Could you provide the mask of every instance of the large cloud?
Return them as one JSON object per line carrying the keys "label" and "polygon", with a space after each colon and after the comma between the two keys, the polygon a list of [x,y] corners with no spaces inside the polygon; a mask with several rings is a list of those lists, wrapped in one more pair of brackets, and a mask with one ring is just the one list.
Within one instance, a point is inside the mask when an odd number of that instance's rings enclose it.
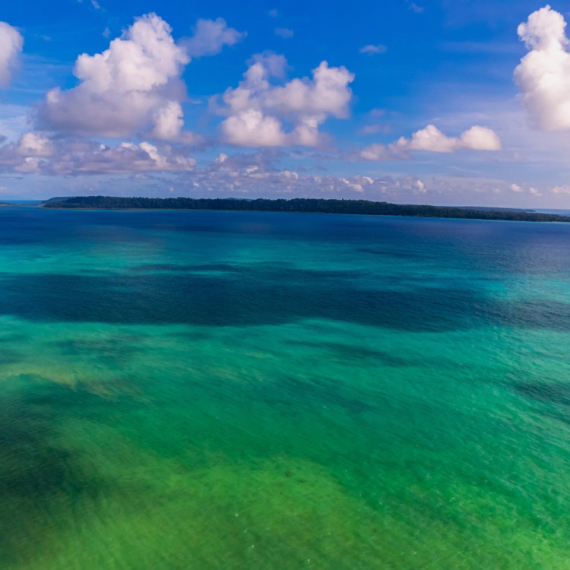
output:
{"label": "large cloud", "polygon": [[568,40],[565,34],[566,23],[562,15],[547,5],[531,14],[526,23],[520,24],[517,31],[520,38],[530,51],[521,61],[514,72],[514,79],[521,92],[522,104],[529,114],[534,126],[543,130],[570,129],[570,54],[566,51]]}
{"label": "large cloud", "polygon": [[170,26],[154,13],[138,19],[121,37],[111,41],[109,48],[100,54],[78,56],[73,73],[81,81],[77,87],[64,91],[59,88],[50,90],[38,114],[40,128],[78,135],[116,137],[123,137],[142,132],[153,138],[188,143],[196,142],[197,136],[183,130],[183,114],[180,102],[185,98],[185,87],[180,77],[185,65],[190,61],[190,50],[195,56],[217,53],[224,44],[235,43],[240,35],[234,30],[228,29],[223,19],[212,22],[200,20],[194,37],[179,43],[173,40]]}
{"label": "large cloud", "polygon": [[411,139],[403,137],[388,145],[376,144],[369,145],[360,151],[359,158],[367,160],[393,160],[410,158],[409,151],[416,150],[444,153],[451,153],[461,150],[479,150],[494,151],[501,150],[501,141],[494,131],[488,128],[477,126],[473,126],[458,137],[450,137],[441,132],[433,124],[413,133]]}
{"label": "large cloud", "polygon": [[[313,72],[313,78],[294,79],[282,85],[274,85],[270,83],[270,77],[282,77],[286,62],[283,56],[271,55],[256,56],[244,75],[244,79],[237,88],[227,90],[222,97],[226,107],[217,111],[228,116],[221,124],[222,136],[224,141],[237,146],[289,146],[296,145],[315,146],[321,141],[319,126],[329,117],[346,118],[349,112],[348,105],[353,94],[348,86],[355,77],[345,67],[329,67],[327,62],[323,61]],[[282,121],[291,123],[291,129],[287,131]]]}
{"label": "large cloud", "polygon": [[397,179],[389,177],[374,178],[357,174],[345,178],[326,174],[321,176],[300,173],[287,169],[279,168],[275,161],[275,149],[267,150],[253,155],[240,153],[229,156],[222,153],[214,161],[204,168],[187,175],[182,175],[182,179],[187,179],[191,185],[191,190],[202,195],[209,195],[214,192],[230,196],[261,197],[276,196],[290,198],[298,196],[310,197],[369,199],[385,200],[388,194],[418,196],[427,192],[424,183],[417,177],[412,175]]}
{"label": "large cloud", "polygon": [[19,57],[23,47],[23,38],[17,29],[4,22],[0,22],[0,86],[6,88],[10,81],[13,69],[17,65]]}
{"label": "large cloud", "polygon": [[122,143],[116,147],[80,142],[68,148],[64,148],[60,154],[52,160],[46,169],[48,173],[59,174],[103,174],[129,172],[186,172],[194,170],[196,162],[194,158],[178,154],[170,145],[165,145],[161,148],[147,142],[142,142],[138,145],[133,143]]}
{"label": "large cloud", "polygon": [[[398,201],[409,203],[435,202],[445,204],[461,196],[469,202],[477,195],[479,203],[497,204],[497,196],[512,194],[529,199],[529,205],[541,195],[540,191],[524,183],[516,184],[506,181],[477,178],[433,176],[421,179],[413,175],[396,178],[388,176],[374,177],[357,174],[343,177],[322,173],[317,175],[282,167],[280,160],[290,156],[279,149],[267,149],[253,153],[240,152],[229,156],[222,154],[208,164],[198,167],[194,158],[187,156],[182,149],[168,144],[156,145],[145,142],[138,144],[122,143],[112,147],[85,140],[51,139],[43,133],[25,133],[17,143],[9,143],[0,148],[0,172],[10,173],[54,176],[61,181],[61,176],[81,176],[87,193],[92,183],[87,181],[90,175],[106,181],[114,189],[111,193],[125,194],[124,177],[119,175],[130,175],[137,180],[135,190],[127,191],[142,195],[185,195],[189,196],[296,197],[347,198]],[[558,186],[550,190],[555,196],[570,193],[568,186]],[[75,188],[71,194],[78,194]]]}
{"label": "large cloud", "polygon": [[[231,156],[222,154],[202,168],[197,168],[195,159],[186,155],[183,150],[167,144],[156,145],[146,142],[138,144],[127,142],[112,147],[91,141],[66,139],[51,139],[43,133],[24,133],[17,143],[9,143],[0,148],[0,172],[57,176],[110,175],[156,173],[176,174],[185,194],[191,191],[204,195],[212,192],[227,195],[248,195],[252,197],[272,195],[346,197],[374,199],[383,199],[388,191],[419,196],[427,192],[424,183],[415,176],[408,176],[398,179],[388,177],[376,178],[360,175],[341,177],[326,174],[318,176],[281,168],[278,161],[285,155],[281,150],[269,149],[253,154],[238,153]],[[168,181],[176,180],[170,175]]]}
{"label": "large cloud", "polygon": [[127,142],[111,147],[90,141],[68,139],[52,141],[44,133],[23,133],[18,143],[9,143],[0,148],[0,172],[40,173],[54,175],[105,174],[148,172],[186,172],[194,170],[196,163],[195,159],[184,154],[183,151],[166,144],[159,146],[146,142],[138,144]]}

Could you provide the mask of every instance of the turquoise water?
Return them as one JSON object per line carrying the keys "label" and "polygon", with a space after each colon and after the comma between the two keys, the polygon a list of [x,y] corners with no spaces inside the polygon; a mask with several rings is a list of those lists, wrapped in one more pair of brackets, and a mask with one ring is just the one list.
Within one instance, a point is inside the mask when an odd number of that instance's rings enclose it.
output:
{"label": "turquoise water", "polygon": [[324,569],[568,569],[570,562],[570,229],[565,225],[347,216],[206,212],[104,212],[1,208],[0,215],[0,566],[1,570]]}

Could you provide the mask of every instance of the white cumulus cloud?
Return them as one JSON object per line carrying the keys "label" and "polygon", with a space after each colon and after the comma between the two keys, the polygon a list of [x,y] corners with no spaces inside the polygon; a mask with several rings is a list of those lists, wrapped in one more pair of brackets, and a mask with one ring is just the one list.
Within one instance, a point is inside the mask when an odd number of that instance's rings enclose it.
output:
{"label": "white cumulus cloud", "polygon": [[411,139],[400,138],[395,144],[403,150],[423,150],[427,151],[448,153],[460,150],[501,150],[501,145],[499,137],[490,129],[478,126],[474,126],[464,132],[458,137],[450,137],[444,134],[433,125],[428,125],[427,127],[413,133]]}
{"label": "white cumulus cloud", "polygon": [[227,26],[224,20],[198,20],[195,36],[177,43],[173,39],[170,26],[155,13],[140,17],[120,38],[114,39],[103,53],[93,55],[83,54],[78,57],[73,74],[81,81],[77,87],[67,90],[56,88],[49,91],[38,113],[40,128],[76,135],[116,137],[126,137],[140,132],[155,139],[186,143],[197,142],[199,137],[183,129],[184,123],[181,103],[186,95],[185,85],[179,77],[192,56],[211,55],[219,52],[224,45],[235,43],[242,35]]}
{"label": "white cumulus cloud", "polygon": [[40,109],[41,125],[55,130],[78,134],[117,137],[132,135],[137,129],[148,129],[161,115],[161,109],[166,113],[172,102],[179,98],[181,86],[176,84],[184,65],[190,61],[185,49],[175,43],[171,35],[171,30],[166,22],[153,13],[138,19],[121,37],[112,41],[108,49],[102,53],[93,55],[83,54],[78,57],[73,74],[82,81],[78,86],[66,91],[56,88],[49,91],[44,104]]}
{"label": "white cumulus cloud", "polygon": [[[349,86],[355,76],[343,67],[329,67],[327,62],[323,61],[313,72],[313,78],[294,79],[282,85],[272,85],[269,78],[282,76],[286,65],[285,58],[271,54],[255,57],[244,75],[244,79],[236,89],[229,88],[223,95],[225,107],[217,111],[229,117],[221,123],[222,136],[225,142],[240,146],[286,146],[297,145],[314,146],[320,143],[319,127],[329,117],[346,118],[349,113],[349,103],[353,94]],[[291,124],[291,130],[284,127],[283,120]]]}
{"label": "white cumulus cloud", "polygon": [[377,161],[382,160],[408,159],[410,151],[417,150],[444,153],[451,153],[462,150],[496,151],[501,150],[501,141],[497,134],[489,128],[478,126],[473,126],[458,137],[448,137],[433,125],[428,126],[413,133],[410,139],[403,137],[388,145],[376,144],[369,145],[360,151],[360,159]]}
{"label": "white cumulus cloud", "polygon": [[529,50],[528,54],[524,57],[514,71],[514,79],[520,91],[523,106],[528,113],[534,126],[544,130],[561,130],[570,128],[570,54],[567,49],[569,43],[565,33],[566,23],[563,16],[548,5],[531,14],[526,22],[519,25],[518,34]]}
{"label": "white cumulus cloud", "polygon": [[23,37],[17,29],[5,22],[0,22],[0,87],[7,87],[10,81],[14,67],[18,64],[19,57],[22,51],[23,45]]}

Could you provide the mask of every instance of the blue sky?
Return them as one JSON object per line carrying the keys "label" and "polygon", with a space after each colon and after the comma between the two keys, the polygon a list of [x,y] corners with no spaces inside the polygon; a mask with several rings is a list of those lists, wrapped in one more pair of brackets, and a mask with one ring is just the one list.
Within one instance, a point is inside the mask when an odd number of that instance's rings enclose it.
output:
{"label": "blue sky", "polygon": [[360,198],[394,202],[556,208],[570,207],[570,64],[564,21],[570,16],[570,2],[547,5],[526,1],[449,0],[373,2],[369,1],[249,2],[242,5],[220,0],[207,3],[85,0],[22,1],[1,6],[0,20],[0,198],[41,198],[57,195],[98,194],[180,196],[291,197],[296,196]]}

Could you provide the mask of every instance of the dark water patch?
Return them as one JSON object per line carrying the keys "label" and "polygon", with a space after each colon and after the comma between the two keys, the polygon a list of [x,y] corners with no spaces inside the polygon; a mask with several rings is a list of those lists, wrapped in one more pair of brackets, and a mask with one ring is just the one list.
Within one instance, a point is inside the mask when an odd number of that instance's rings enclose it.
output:
{"label": "dark water patch", "polygon": [[524,396],[535,400],[557,404],[565,406],[570,406],[570,384],[564,383],[518,383],[514,385],[514,389],[519,393]]}
{"label": "dark water patch", "polygon": [[338,407],[352,413],[361,413],[374,411],[374,407],[365,400],[366,396],[358,395],[356,391],[347,389],[346,384],[319,377],[310,377],[299,378],[292,376],[281,376],[270,382],[262,382],[256,385],[250,385],[251,397],[271,406],[277,405],[294,407],[298,409],[300,403],[305,407],[315,407],[320,408],[330,406]]}
{"label": "dark water patch", "polygon": [[136,342],[140,342],[141,337],[134,335],[123,335],[123,336],[104,339],[92,339],[80,338],[62,341],[57,342],[57,346],[64,355],[82,358],[96,358],[108,363],[118,366],[125,365],[136,355],[140,353],[142,349],[136,346]]}
{"label": "dark water patch", "polygon": [[185,324],[211,326],[245,326],[286,323],[306,319],[327,319],[408,331],[428,331],[439,332],[465,330],[482,326],[506,326],[516,328],[570,332],[570,304],[548,299],[535,299],[523,301],[494,298],[486,294],[485,289],[461,280],[452,280],[449,286],[410,284],[399,290],[390,283],[390,288],[383,288],[382,278],[378,280],[377,288],[367,288],[360,285],[357,272],[286,269],[257,265],[222,275],[165,273],[88,276],[84,275],[36,274],[10,275],[0,280],[0,313],[38,321],[103,322],[121,324]]}
{"label": "dark water patch", "polygon": [[211,334],[207,332],[197,331],[177,331],[179,332],[169,333],[169,336],[174,338],[187,340],[195,342],[213,338]]}
{"label": "dark water patch", "polygon": [[362,346],[353,345],[337,342],[312,342],[292,340],[288,340],[286,344],[297,346],[311,347],[312,349],[325,351],[340,359],[344,359],[360,361],[365,360],[375,360],[380,362],[384,365],[398,367],[410,366],[410,359],[403,357],[399,357],[387,351],[376,349],[367,348]]}
{"label": "dark water patch", "polygon": [[96,243],[103,245],[107,245],[110,243],[156,243],[160,241],[160,235],[155,234],[145,231],[146,228],[137,228],[121,225],[113,225],[108,224],[104,225],[84,225],[76,228],[77,237],[87,242]]}
{"label": "dark water patch", "polygon": [[549,330],[559,332],[570,332],[570,304],[546,298],[515,300],[490,299],[473,308],[479,313],[483,322],[493,325],[535,330]]}
{"label": "dark water patch", "polygon": [[161,264],[145,264],[137,266],[130,268],[130,271],[137,272],[156,272],[154,271],[162,272],[162,271],[166,272],[170,271],[174,272],[195,271],[195,266],[191,265],[178,264],[170,263],[165,263]]}
{"label": "dark water patch", "polygon": [[405,358],[399,357],[386,351],[367,348],[365,347],[334,342],[326,342],[324,343],[318,343],[317,345],[330,352],[336,355],[340,355],[344,358],[355,360],[369,359],[378,360],[385,364],[393,366],[407,366]]}
{"label": "dark water patch", "polygon": [[[473,365],[463,362],[459,359],[437,358],[424,355],[417,357],[408,353],[404,356],[398,356],[399,351],[392,351],[370,348],[351,344],[336,342],[320,342],[288,340],[287,344],[295,346],[304,346],[323,353],[325,358],[351,362],[357,365],[365,362],[367,366],[370,360],[375,361],[384,366],[395,368],[413,367],[437,369],[442,371],[463,372],[475,369]],[[477,366],[477,370],[481,371],[481,366]]]}
{"label": "dark water patch", "polygon": [[139,272],[190,272],[199,274],[208,272],[232,274],[248,280],[253,276],[257,279],[278,280],[285,278],[297,281],[314,281],[316,276],[323,280],[347,280],[367,276],[364,272],[352,269],[340,270],[318,270],[297,268],[285,263],[264,262],[262,263],[232,264],[227,263],[207,264],[177,264],[173,263],[163,264],[151,264],[141,265],[131,268],[130,271]]}
{"label": "dark water patch", "polygon": [[6,332],[8,333],[0,335],[0,342],[5,343],[25,343],[29,341],[30,337],[28,334],[20,333],[12,333]]}
{"label": "dark water patch", "polygon": [[69,417],[70,411],[83,409],[94,397],[74,391],[37,376],[23,375],[6,379],[0,387],[0,566],[6,569],[17,560],[28,556],[32,557],[49,537],[51,530],[47,513],[63,508],[69,508],[82,496],[97,497],[108,488],[92,469],[86,469],[81,453],[60,446],[58,428],[62,417]]}
{"label": "dark water patch", "polygon": [[14,350],[8,349],[4,349],[0,348],[0,365],[7,365],[16,364],[24,361],[25,357],[21,352]]}
{"label": "dark water patch", "polygon": [[515,383],[512,388],[522,396],[529,399],[544,404],[548,406],[541,406],[540,412],[543,416],[563,423],[570,426],[570,384],[562,383],[549,383],[528,382],[524,383]]}
{"label": "dark water patch", "polygon": [[[138,265],[129,269],[132,273],[187,273],[202,274],[206,273],[225,274],[219,277],[239,278],[249,282],[253,279],[278,282],[283,281],[312,284],[317,280],[334,284],[338,282],[355,281],[360,280],[377,282],[382,286],[400,290],[418,287],[449,288],[463,288],[466,281],[458,277],[439,276],[435,274],[428,275],[424,273],[386,274],[377,275],[360,269],[302,269],[286,263],[268,262],[260,263],[242,263],[182,264],[171,263]],[[495,283],[497,279],[483,278],[470,278],[469,283],[486,286],[490,283]]]}
{"label": "dark water patch", "polygon": [[38,321],[97,322],[129,324],[185,324],[215,326],[243,326],[286,323],[306,319],[326,319],[412,331],[446,331],[470,328],[478,306],[485,304],[485,298],[475,289],[419,287],[402,291],[364,289],[341,272],[299,271],[251,272],[234,276],[222,276],[171,274],[151,274],[140,276],[26,275],[4,278],[0,283],[0,314],[7,314]]}
{"label": "dark water patch", "polygon": [[361,247],[356,249],[357,252],[377,256],[402,260],[422,261],[438,259],[436,254],[426,254],[426,252],[421,250],[414,250],[404,248],[400,249],[387,247]]}
{"label": "dark water patch", "polygon": [[236,272],[240,271],[239,266],[228,264],[187,264],[164,263],[160,264],[143,264],[130,268],[130,271],[147,273],[148,272],[232,272]]}

